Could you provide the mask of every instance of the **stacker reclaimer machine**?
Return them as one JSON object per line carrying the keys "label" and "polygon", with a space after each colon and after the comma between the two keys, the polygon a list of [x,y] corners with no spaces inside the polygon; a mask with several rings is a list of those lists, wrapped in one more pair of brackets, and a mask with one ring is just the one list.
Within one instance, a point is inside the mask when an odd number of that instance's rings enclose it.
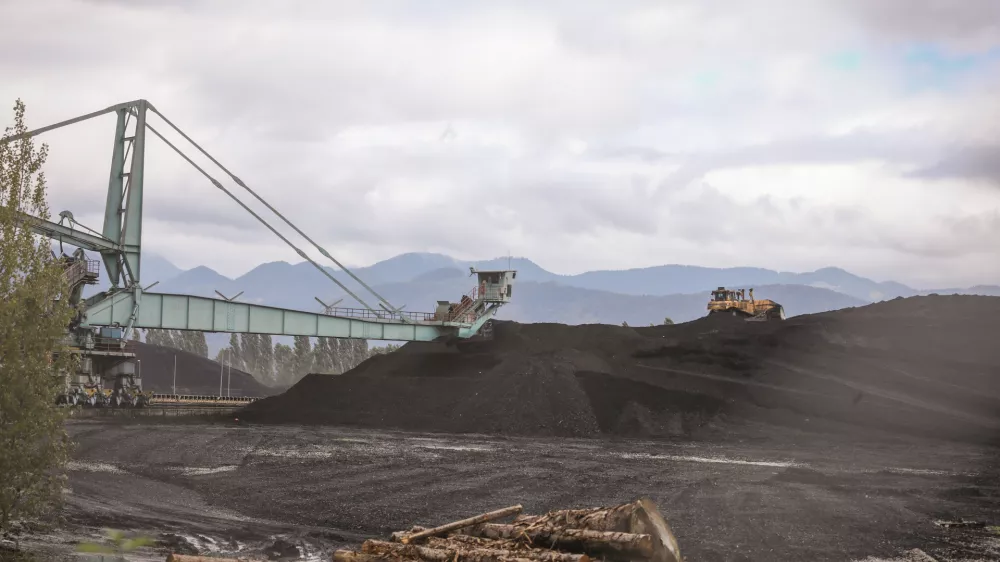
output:
{"label": "stacker reclaimer machine", "polygon": [[[60,213],[58,223],[22,214],[23,224],[35,232],[78,248],[71,254],[62,256],[72,301],[78,311],[67,331],[64,349],[79,356],[77,372],[65,373],[65,391],[60,399],[63,403],[141,407],[147,403],[151,394],[142,390],[141,373],[136,371],[136,353],[129,343],[133,329],[167,329],[217,332],[408,341],[453,341],[473,337],[511,297],[516,270],[472,271],[479,283],[457,303],[441,302],[434,313],[409,312],[393,306],[184,133],[145,99],[123,103],[22,134],[0,139],[4,144],[107,114],[117,115],[103,225],[99,232],[79,224],[68,210]],[[141,259],[146,132],[154,134],[251,215],[360,304],[360,308],[325,307],[323,314],[191,295],[155,293],[142,284]],[[348,288],[166,138],[146,120],[154,114],[287,225],[374,297],[378,306],[372,306]],[[111,287],[84,300],[83,287],[97,283],[102,261]],[[100,253],[101,261],[88,259],[84,250]]]}

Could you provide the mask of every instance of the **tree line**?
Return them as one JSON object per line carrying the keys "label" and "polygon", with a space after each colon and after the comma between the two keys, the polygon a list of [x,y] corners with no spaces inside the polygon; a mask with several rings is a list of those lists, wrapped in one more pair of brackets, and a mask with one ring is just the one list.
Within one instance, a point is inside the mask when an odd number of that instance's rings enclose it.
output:
{"label": "tree line", "polygon": [[[231,334],[229,344],[216,354],[216,361],[251,374],[262,383],[271,386],[287,386],[293,384],[308,373],[331,374],[340,374],[348,371],[372,356],[393,351],[400,346],[391,344],[383,347],[369,347],[367,340],[320,337],[295,336],[292,346],[273,342],[272,336],[260,334]],[[204,332],[173,330],[152,330],[145,331],[146,343],[168,347],[192,353],[208,358],[208,348]]]}
{"label": "tree line", "polygon": [[[146,343],[156,345],[167,347],[189,352],[204,357],[208,357],[208,347],[204,332],[173,330],[161,330],[153,329],[146,331]],[[133,330],[133,340],[139,340],[138,330]]]}

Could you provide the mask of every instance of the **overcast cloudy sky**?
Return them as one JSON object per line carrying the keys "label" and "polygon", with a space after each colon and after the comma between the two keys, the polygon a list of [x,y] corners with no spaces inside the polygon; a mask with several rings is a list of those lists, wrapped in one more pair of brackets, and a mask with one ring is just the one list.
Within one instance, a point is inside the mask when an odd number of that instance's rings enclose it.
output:
{"label": "overcast cloudy sky", "polygon": [[[10,106],[18,96],[27,103],[29,126],[39,126],[135,98],[146,98],[341,260],[361,266],[411,250],[440,252],[469,260],[519,254],[559,273],[673,263],[718,266],[748,265],[798,271],[833,265],[882,280],[891,278],[921,287],[1000,282],[1000,1],[990,0],[530,1],[389,1],[0,0],[0,97]],[[149,142],[143,246],[185,268],[203,264],[234,276],[264,261],[300,259],[157,140]],[[100,226],[115,118],[108,116],[43,136],[51,150],[48,171],[52,211],[70,208],[82,223]]]}

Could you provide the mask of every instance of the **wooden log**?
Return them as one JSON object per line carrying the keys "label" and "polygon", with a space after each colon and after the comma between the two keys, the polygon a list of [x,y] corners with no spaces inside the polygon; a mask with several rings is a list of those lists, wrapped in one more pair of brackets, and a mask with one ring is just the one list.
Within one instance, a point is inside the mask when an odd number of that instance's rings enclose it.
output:
{"label": "wooden log", "polygon": [[542,548],[535,548],[525,544],[510,540],[494,540],[464,535],[455,535],[447,538],[429,537],[425,543],[427,547],[438,549],[454,549],[480,552],[484,554],[495,554],[505,556],[513,556],[537,561],[558,562],[588,562],[591,558],[584,554],[570,553]]}
{"label": "wooden log", "polygon": [[[391,562],[404,559],[398,556],[390,558],[382,556],[356,552],[349,550],[336,550],[332,556],[332,562]],[[418,561],[420,559],[412,558],[410,560]]]}
{"label": "wooden log", "polygon": [[514,524],[530,528],[546,526],[574,528],[592,530],[647,534],[653,536],[654,560],[661,562],[679,562],[681,558],[678,544],[667,523],[651,500],[644,498],[637,501],[612,507],[552,511],[544,515],[521,515],[514,519]]}
{"label": "wooden log", "polygon": [[432,536],[439,536],[449,532],[509,516],[519,514],[523,508],[520,504],[513,506],[490,512],[473,517],[453,522],[402,537],[399,542],[404,544],[408,544],[416,540]]}
{"label": "wooden log", "polygon": [[539,526],[550,526],[613,532],[632,532],[630,523],[634,512],[641,508],[639,502],[634,502],[611,507],[602,507],[586,509],[555,510],[542,515],[519,515],[514,521],[514,525]]}
{"label": "wooden log", "polygon": [[447,537],[429,537],[424,541],[428,546],[439,549],[441,544],[459,544],[471,548],[489,548],[505,550],[521,550],[530,549],[530,546],[513,540],[497,539],[491,539],[462,534],[460,533],[450,533]]}
{"label": "wooden log", "polygon": [[439,539],[435,547],[419,544],[408,544],[371,540],[365,541],[362,547],[362,553],[387,558],[419,559],[425,562],[537,562],[541,561],[552,562],[590,562],[590,558],[585,555],[577,555],[539,549],[521,550],[507,550],[484,548],[467,548],[461,544],[450,543],[443,539]]}
{"label": "wooden log", "polygon": [[651,560],[655,557],[652,538],[647,534],[643,534],[548,527],[533,527],[518,525],[483,523],[467,529],[465,534],[492,539],[506,539],[531,544],[542,544],[574,552],[605,557],[616,560],[631,560],[637,558]]}
{"label": "wooden log", "polygon": [[428,528],[420,526],[414,526],[407,531],[396,531],[391,534],[390,539],[394,542],[401,542],[403,538],[416,533],[424,531]]}

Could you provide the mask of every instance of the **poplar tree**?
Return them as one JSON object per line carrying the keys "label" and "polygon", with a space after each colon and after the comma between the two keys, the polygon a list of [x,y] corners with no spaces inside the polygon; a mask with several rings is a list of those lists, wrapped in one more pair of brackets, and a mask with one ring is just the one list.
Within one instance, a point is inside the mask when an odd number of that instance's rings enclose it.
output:
{"label": "poplar tree", "polygon": [[69,440],[64,427],[65,410],[55,404],[64,387],[64,374],[74,368],[73,354],[63,353],[62,340],[74,313],[62,263],[52,253],[50,243],[25,228],[24,214],[46,220],[51,217],[46,200],[46,186],[43,168],[48,152],[46,144],[36,150],[32,138],[8,139],[29,131],[24,121],[25,105],[18,99],[14,106],[14,126],[6,128],[0,142],[0,444],[0,534],[10,529],[13,521],[39,516],[59,504],[64,481],[64,467],[68,456]]}

